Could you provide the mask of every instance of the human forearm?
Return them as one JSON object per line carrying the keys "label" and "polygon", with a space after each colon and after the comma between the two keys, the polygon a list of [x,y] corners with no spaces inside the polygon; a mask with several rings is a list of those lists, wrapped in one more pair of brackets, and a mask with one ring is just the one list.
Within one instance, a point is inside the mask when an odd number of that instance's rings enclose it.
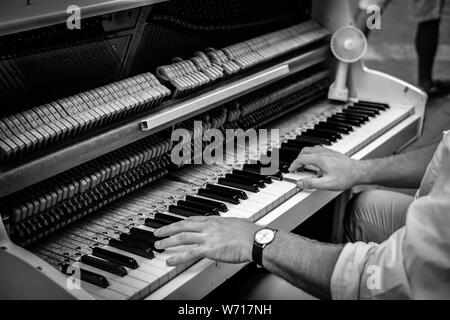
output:
{"label": "human forearm", "polygon": [[397,188],[416,188],[419,186],[428,165],[431,160],[438,144],[435,144],[418,150],[386,158],[371,160],[360,161],[355,169],[356,174],[355,183],[353,184],[374,184]]}
{"label": "human forearm", "polygon": [[331,278],[335,265],[342,250],[343,246],[327,245],[285,232],[279,231],[276,236],[275,241],[265,248],[263,255],[263,265],[269,271],[276,274],[296,286],[319,298],[327,299],[331,299],[330,286]]}
{"label": "human forearm", "polygon": [[[213,260],[231,263],[244,263],[252,261],[252,250],[255,233],[262,228],[243,219],[211,217],[192,217],[186,220],[164,227],[155,231],[157,237],[165,238],[155,243],[156,248],[165,249],[185,245],[196,245],[195,247],[177,254],[166,260],[167,264],[172,266],[206,257]],[[330,281],[337,260],[343,247],[323,244],[294,235],[280,230],[276,235],[275,240],[263,250],[263,264],[267,270],[276,274],[302,289],[319,298],[327,299],[331,297],[330,290]]]}

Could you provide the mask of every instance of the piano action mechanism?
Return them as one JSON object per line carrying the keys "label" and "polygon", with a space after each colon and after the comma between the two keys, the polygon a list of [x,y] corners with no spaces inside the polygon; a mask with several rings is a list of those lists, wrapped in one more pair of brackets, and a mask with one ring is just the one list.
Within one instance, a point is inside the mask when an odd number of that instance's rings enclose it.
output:
{"label": "piano action mechanism", "polygon": [[[400,150],[421,134],[426,95],[413,86],[385,74],[367,69],[362,62],[351,64],[347,84],[351,96],[347,103],[333,103],[325,99],[335,64],[329,49],[330,35],[340,27],[351,24],[356,1],[340,0],[251,0],[95,1],[83,0],[81,30],[67,30],[65,1],[46,0],[35,4],[32,8],[19,8],[14,1],[2,2],[0,29],[0,97],[3,102],[0,114],[0,298],[103,299],[194,299],[203,297],[243,267],[204,260],[176,267],[167,267],[164,261],[171,254],[154,249],[153,229],[195,215],[218,215],[251,219],[259,224],[292,230],[340,194],[335,192],[297,190],[295,182],[307,173],[289,174],[285,170],[303,147],[322,144],[358,159],[388,155]],[[177,128],[193,129],[193,120],[202,120],[203,129],[280,128],[279,151],[279,172],[271,176],[261,176],[261,164],[199,165],[174,166],[171,162],[171,133]],[[335,241],[339,240],[339,213],[335,218]],[[247,150],[254,155],[255,146],[250,145]]]}

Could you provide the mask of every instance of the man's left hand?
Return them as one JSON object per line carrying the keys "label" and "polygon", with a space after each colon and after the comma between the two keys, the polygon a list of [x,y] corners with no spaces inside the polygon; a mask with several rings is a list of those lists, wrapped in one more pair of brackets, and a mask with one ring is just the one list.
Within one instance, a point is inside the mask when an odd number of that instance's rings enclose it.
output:
{"label": "man's left hand", "polygon": [[166,263],[171,266],[206,257],[213,260],[229,263],[244,263],[252,261],[252,251],[255,232],[262,228],[243,219],[233,218],[209,217],[191,217],[186,220],[163,227],[154,232],[155,236],[165,238],[155,243],[156,249],[166,249],[179,246],[188,245],[195,245],[189,249],[167,259]]}

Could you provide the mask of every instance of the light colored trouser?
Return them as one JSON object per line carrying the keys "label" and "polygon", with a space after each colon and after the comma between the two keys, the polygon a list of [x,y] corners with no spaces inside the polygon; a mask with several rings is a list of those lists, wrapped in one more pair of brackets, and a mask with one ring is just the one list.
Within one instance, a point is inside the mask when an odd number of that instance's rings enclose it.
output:
{"label": "light colored trouser", "polygon": [[346,209],[347,213],[344,222],[345,237],[348,242],[368,242],[381,243],[388,239],[390,236],[405,225],[407,211],[414,198],[408,195],[390,191],[380,190],[369,190],[361,193],[352,198]]}
{"label": "light colored trouser", "polygon": [[[414,198],[410,196],[394,192],[381,190],[369,190],[361,193],[355,196],[349,203],[346,210],[347,212],[344,223],[345,235],[349,242],[357,242],[359,241],[380,243],[385,241],[396,231],[405,225],[407,211]],[[251,278],[242,286],[241,297],[250,300],[305,300],[314,299],[313,297],[301,290],[293,286],[284,280],[273,274],[265,273]]]}

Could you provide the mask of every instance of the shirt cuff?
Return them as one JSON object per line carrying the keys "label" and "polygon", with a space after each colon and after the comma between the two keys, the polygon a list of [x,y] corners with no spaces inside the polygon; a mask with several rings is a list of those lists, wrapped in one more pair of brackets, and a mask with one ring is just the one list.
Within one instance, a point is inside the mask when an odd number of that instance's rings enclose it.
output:
{"label": "shirt cuff", "polygon": [[333,300],[355,300],[359,298],[359,293],[360,283],[369,251],[378,245],[359,242],[357,243],[350,243],[345,246],[339,257],[333,272],[330,285],[331,294]]}

